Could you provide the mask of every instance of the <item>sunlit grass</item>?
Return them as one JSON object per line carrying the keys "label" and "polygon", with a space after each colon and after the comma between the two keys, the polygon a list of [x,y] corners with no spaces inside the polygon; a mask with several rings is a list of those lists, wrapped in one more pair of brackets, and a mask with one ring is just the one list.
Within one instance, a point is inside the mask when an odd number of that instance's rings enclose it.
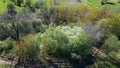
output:
{"label": "sunlit grass", "polygon": [[120,3],[117,2],[120,0],[108,0],[108,2],[111,2],[116,4],[114,5],[107,4],[105,5],[101,5],[101,0],[86,0],[86,2],[90,5],[98,8],[105,7],[114,8],[118,8],[120,5]]}
{"label": "sunlit grass", "polygon": [[0,0],[0,14],[6,11],[7,7],[6,9],[7,2],[3,3],[3,2],[4,1]]}
{"label": "sunlit grass", "polygon": [[[7,11],[7,5],[10,1],[9,0],[5,0],[5,2],[2,1],[4,0],[0,0],[0,14],[1,14]],[[21,8],[16,6],[16,9],[14,10],[19,11],[21,10]]]}

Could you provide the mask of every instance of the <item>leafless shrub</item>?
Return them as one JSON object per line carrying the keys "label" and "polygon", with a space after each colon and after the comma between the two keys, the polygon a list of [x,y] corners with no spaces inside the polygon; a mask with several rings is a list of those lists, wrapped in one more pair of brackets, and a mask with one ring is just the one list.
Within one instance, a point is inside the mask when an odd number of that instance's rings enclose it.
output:
{"label": "leafless shrub", "polygon": [[101,29],[100,29],[99,25],[94,24],[89,21],[90,22],[85,23],[84,27],[83,25],[84,32],[90,36],[93,40],[92,42],[94,46],[97,46],[95,47],[99,48],[103,42],[103,40],[102,40],[104,35],[104,31]]}

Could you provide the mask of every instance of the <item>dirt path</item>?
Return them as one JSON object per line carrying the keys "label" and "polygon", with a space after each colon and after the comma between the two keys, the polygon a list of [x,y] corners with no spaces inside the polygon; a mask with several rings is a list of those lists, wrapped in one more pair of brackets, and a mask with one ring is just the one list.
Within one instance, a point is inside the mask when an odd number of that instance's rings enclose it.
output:
{"label": "dirt path", "polygon": [[15,64],[16,62],[16,61],[6,57],[2,56],[0,56],[0,64]]}

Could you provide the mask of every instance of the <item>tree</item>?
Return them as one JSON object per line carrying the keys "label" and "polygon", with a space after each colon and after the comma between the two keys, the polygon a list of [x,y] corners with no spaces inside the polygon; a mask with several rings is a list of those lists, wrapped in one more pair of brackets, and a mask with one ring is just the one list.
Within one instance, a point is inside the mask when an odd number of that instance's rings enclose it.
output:
{"label": "tree", "polygon": [[6,35],[14,39],[15,40],[19,40],[20,36],[19,38],[20,34],[19,36],[20,33],[19,33],[21,29],[22,26],[20,25],[19,21],[17,21],[16,17],[15,19],[16,13],[17,12],[13,9],[15,9],[15,5],[11,2],[9,3],[8,3],[7,7],[8,9],[8,13],[5,15],[10,19],[6,22],[8,23],[3,22],[3,21],[0,23],[0,27],[5,34]]}
{"label": "tree", "polygon": [[6,35],[12,38],[17,41],[18,40],[20,39],[20,33],[22,25],[21,26],[20,22],[15,19],[15,16],[11,16],[11,20],[7,23],[2,23],[0,24],[0,28],[3,30]]}
{"label": "tree", "polygon": [[15,6],[14,3],[10,2],[7,4],[7,7],[8,11],[14,11],[15,10]]}
{"label": "tree", "polygon": [[33,7],[32,6],[32,1],[30,0],[26,0],[25,2],[25,6],[29,8]]}
{"label": "tree", "polygon": [[38,10],[38,9],[42,9],[41,10],[45,7],[45,2],[43,1],[36,1],[33,5],[34,8]]}
{"label": "tree", "polygon": [[106,54],[109,58],[113,60],[112,62],[119,62],[120,63],[119,59],[120,60],[119,56],[118,58],[117,55],[118,53],[119,55],[120,43],[120,42],[117,36],[113,35],[112,35],[108,37],[105,41],[104,45],[102,45],[101,51]]}
{"label": "tree", "polygon": [[21,8],[21,4],[23,3],[23,0],[17,0],[17,6],[20,6]]}
{"label": "tree", "polygon": [[31,23],[27,20],[31,20],[32,22],[33,19],[33,14],[30,12],[26,11],[22,11],[16,14],[17,15],[12,15],[8,13],[4,14],[0,16],[1,17],[0,20],[0,26],[1,30],[0,33],[3,33],[1,34],[0,34],[3,38],[5,35],[5,39],[7,37],[10,37],[15,40],[19,40],[20,36],[27,35],[27,34],[31,34],[32,33],[33,35],[34,31],[32,25],[32,23]]}

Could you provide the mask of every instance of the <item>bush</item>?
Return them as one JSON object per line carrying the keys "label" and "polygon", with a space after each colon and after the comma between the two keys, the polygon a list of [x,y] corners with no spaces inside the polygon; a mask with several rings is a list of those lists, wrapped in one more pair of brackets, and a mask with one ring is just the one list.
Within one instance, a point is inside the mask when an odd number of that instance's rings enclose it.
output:
{"label": "bush", "polygon": [[75,10],[77,14],[76,15],[80,20],[81,22],[85,23],[89,21],[95,21],[97,17],[97,13],[96,8],[94,8],[86,4],[81,4],[77,6],[76,5],[76,10]]}
{"label": "bush", "polygon": [[31,8],[33,3],[32,0],[25,0],[25,1],[24,5],[29,8]]}
{"label": "bush", "polygon": [[83,31],[82,27],[76,26],[71,27],[67,26],[58,26],[56,29],[60,30],[66,34],[69,39],[70,40],[75,37],[82,34],[83,32]]}
{"label": "bush", "polygon": [[30,22],[33,24],[31,25],[35,33],[42,32],[42,33],[45,32],[46,28],[47,30],[47,25],[45,25],[40,21],[42,20],[37,19]]}
{"label": "bush", "polygon": [[42,45],[41,47],[42,51],[43,51],[49,55],[56,58],[69,59],[75,59],[80,60],[87,57],[91,52],[92,48],[90,36],[89,38],[87,35],[83,34],[81,34],[82,30],[80,33],[81,28],[77,27],[75,27],[71,28],[66,26],[66,27],[64,26],[60,27],[60,26],[56,28],[51,28],[43,34],[41,36],[41,44],[42,42],[41,46]]}
{"label": "bush", "polygon": [[45,2],[43,1],[36,1],[33,5],[34,8],[38,10],[39,9],[43,9],[45,6]]}
{"label": "bush", "polygon": [[[113,35],[109,37],[108,36],[108,40],[107,38],[103,46],[102,47],[102,51],[107,54],[109,55],[115,54],[113,53],[118,53],[120,48],[120,42],[117,37],[118,36]],[[115,56],[116,55],[114,55],[114,56]]]}
{"label": "bush", "polygon": [[109,7],[104,7],[100,9],[97,13],[97,19],[106,19],[114,17],[115,13],[112,8],[111,10]]}
{"label": "bush", "polygon": [[39,56],[40,50],[40,46],[39,41],[38,43],[36,37],[32,35],[27,35],[29,36],[23,37],[18,41],[17,40],[14,44],[16,49],[17,49],[17,53],[16,53],[19,59],[19,61],[23,62],[24,60],[24,62],[37,61]]}
{"label": "bush", "polygon": [[42,46],[41,47],[42,51],[46,52],[47,54],[53,57],[63,59],[65,58],[68,59],[70,58],[70,50],[71,50],[69,45],[69,41],[66,35],[67,34],[65,34],[59,30],[57,30],[54,28],[49,28],[51,29],[47,29],[49,30],[43,34],[41,40]]}
{"label": "bush", "polygon": [[90,37],[86,36],[88,35],[83,34],[81,35],[79,35],[72,39],[71,39],[70,43],[72,48],[72,58],[75,59],[80,59],[78,60],[85,58],[90,54],[92,50],[92,46]]}
{"label": "bush", "polygon": [[115,34],[120,40],[120,30],[119,32],[120,28],[120,21],[119,17],[120,19],[120,14],[117,15],[108,21],[107,25],[107,29],[111,32],[109,33]]}
{"label": "bush", "polygon": [[95,24],[91,22],[86,22],[88,23],[85,23],[84,27],[83,25],[84,32],[92,38],[92,43],[95,47],[100,48],[103,42],[104,35],[104,31],[102,27],[102,23],[105,23],[103,22],[100,23],[100,22],[97,24]]}
{"label": "bush", "polygon": [[8,34],[7,36],[4,32],[4,30],[0,29],[0,41],[2,41],[8,38]]}
{"label": "bush", "polygon": [[[77,22],[78,20],[75,10],[75,7],[71,6],[67,7],[69,6],[59,6],[57,9],[57,15],[56,15],[58,19],[56,19],[60,22],[57,24],[67,24],[69,22]],[[56,23],[56,22],[55,21],[55,23]]]}
{"label": "bush", "polygon": [[7,4],[7,7],[8,11],[14,11],[15,7],[14,3],[11,2]]}
{"label": "bush", "polygon": [[9,38],[8,38],[5,40],[0,42],[0,54],[4,55],[5,56],[11,57],[15,55],[10,52],[13,50],[13,40]]}

